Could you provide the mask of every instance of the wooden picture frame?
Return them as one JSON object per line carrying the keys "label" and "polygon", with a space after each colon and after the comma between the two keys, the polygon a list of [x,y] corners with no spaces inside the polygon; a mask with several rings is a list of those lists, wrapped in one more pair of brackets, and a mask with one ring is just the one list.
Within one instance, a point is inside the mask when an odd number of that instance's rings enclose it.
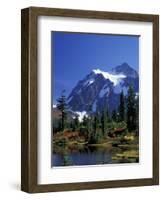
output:
{"label": "wooden picture frame", "polygon": [[[52,8],[29,7],[29,8],[22,9],[21,14],[21,88],[21,118],[22,116],[21,125],[21,190],[29,193],[46,192],[65,191],[72,190],[95,189],[137,186],[159,185],[159,15],[143,14],[139,14],[108,12],[80,10],[75,10]],[[151,22],[153,25],[153,174],[152,178],[131,179],[125,180],[100,181],[90,182],[62,183],[64,184],[38,184],[37,180],[38,176],[37,149],[37,142],[38,138],[37,127],[37,119],[38,115],[37,104],[37,87],[38,89],[37,80],[37,72],[38,68],[37,63],[37,20],[39,16],[53,16],[68,17],[91,19],[118,20],[145,22]]]}

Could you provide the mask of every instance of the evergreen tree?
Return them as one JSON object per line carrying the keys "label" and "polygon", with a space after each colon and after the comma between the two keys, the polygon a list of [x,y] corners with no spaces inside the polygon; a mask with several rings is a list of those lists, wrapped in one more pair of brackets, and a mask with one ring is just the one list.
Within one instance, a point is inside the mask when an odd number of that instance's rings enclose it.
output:
{"label": "evergreen tree", "polygon": [[93,120],[94,122],[92,111],[92,105],[89,105],[88,114],[89,112],[89,117],[87,119],[87,124],[88,138],[88,142],[91,143],[92,143],[93,133]]}
{"label": "evergreen tree", "polygon": [[93,128],[95,135],[98,129],[99,123],[98,117],[98,114],[96,113],[95,117],[94,115],[94,121]]}
{"label": "evergreen tree", "polygon": [[127,105],[127,126],[129,131],[135,130],[136,128],[136,106],[135,95],[134,90],[132,86],[130,86],[128,90]]}
{"label": "evergreen tree", "polygon": [[63,91],[60,98],[57,100],[58,104],[57,102],[57,107],[61,112],[61,116],[60,129],[63,131],[65,129],[67,116],[67,107],[66,98],[64,94],[64,91]]}
{"label": "evergreen tree", "polygon": [[[103,137],[103,133],[100,127],[101,117],[98,112],[97,114],[96,112],[96,115],[94,117],[94,141],[95,143],[99,143]],[[105,117],[104,122],[105,124],[106,125],[106,119]],[[106,126],[105,126],[104,128],[105,130]]]}
{"label": "evergreen tree", "polygon": [[124,121],[125,119],[125,104],[123,90],[120,95],[120,99],[119,110],[119,121]]}
{"label": "evergreen tree", "polygon": [[112,113],[112,121],[116,122],[117,120],[117,115],[116,110],[113,110]]}
{"label": "evergreen tree", "polygon": [[137,94],[135,101],[136,117],[136,130],[138,134],[139,131],[139,97]]}
{"label": "evergreen tree", "polygon": [[89,128],[91,128],[89,134],[89,143],[91,144],[98,143],[98,139],[99,139],[98,135],[99,127],[99,117],[97,113],[93,116],[91,116],[90,121],[90,122],[94,122],[92,123],[93,125],[94,126]]}
{"label": "evergreen tree", "polygon": [[111,118],[110,114],[109,109],[108,107],[106,111],[107,123],[110,123],[111,122]]}
{"label": "evergreen tree", "polygon": [[79,127],[79,123],[80,125],[79,120],[77,115],[74,119],[74,128],[76,131]]}
{"label": "evergreen tree", "polygon": [[70,123],[70,128],[73,132],[75,128],[74,126],[74,122],[72,120]]}
{"label": "evergreen tree", "polygon": [[88,119],[84,114],[82,125],[86,128],[87,128],[88,124]]}
{"label": "evergreen tree", "polygon": [[105,137],[107,133],[107,112],[104,110],[102,113],[101,121],[101,125],[103,136]]}

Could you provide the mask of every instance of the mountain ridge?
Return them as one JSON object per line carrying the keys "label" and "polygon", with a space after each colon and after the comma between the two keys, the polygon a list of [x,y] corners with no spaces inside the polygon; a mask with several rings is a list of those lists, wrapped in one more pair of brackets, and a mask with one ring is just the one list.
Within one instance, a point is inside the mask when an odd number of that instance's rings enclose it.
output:
{"label": "mountain ridge", "polygon": [[78,111],[80,112],[85,111],[87,112],[101,110],[105,107],[109,107],[110,111],[111,110],[117,109],[119,98],[121,92],[122,90],[124,94],[126,97],[128,89],[130,85],[133,85],[134,91],[138,93],[139,87],[139,76],[136,70],[135,70],[126,63],[122,63],[122,64],[117,66],[113,68],[109,71],[105,72],[99,69],[94,69],[87,75],[81,80],[80,80],[72,90],[70,94],[67,99],[69,108],[74,111]]}

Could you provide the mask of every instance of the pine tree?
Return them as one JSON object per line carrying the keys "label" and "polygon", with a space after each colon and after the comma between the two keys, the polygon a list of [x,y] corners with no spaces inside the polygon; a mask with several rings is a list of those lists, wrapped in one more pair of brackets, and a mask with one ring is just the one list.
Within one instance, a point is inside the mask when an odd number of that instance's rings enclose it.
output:
{"label": "pine tree", "polygon": [[117,120],[117,115],[116,110],[113,110],[112,113],[112,121],[116,122]]}
{"label": "pine tree", "polygon": [[127,126],[129,131],[135,130],[136,128],[136,106],[135,95],[134,90],[132,86],[130,86],[128,90],[127,105]]}
{"label": "pine tree", "polygon": [[76,131],[79,127],[79,120],[77,115],[74,119],[74,128]]}
{"label": "pine tree", "polygon": [[135,101],[136,117],[136,130],[138,134],[139,131],[139,97],[137,94]]}
{"label": "pine tree", "polygon": [[98,118],[98,114],[96,112],[96,115],[94,117],[94,122],[93,127],[95,135],[96,134],[99,124]]}
{"label": "pine tree", "polygon": [[120,99],[119,110],[119,121],[124,121],[125,119],[125,104],[123,90],[120,95]]}
{"label": "pine tree", "polygon": [[57,107],[61,112],[61,120],[60,124],[62,132],[64,129],[65,129],[67,116],[67,107],[66,98],[64,94],[64,91],[63,91],[60,98],[57,100],[58,104],[57,102]]}
{"label": "pine tree", "polygon": [[[94,116],[94,139],[95,143],[99,143],[103,137],[104,136],[101,128],[101,115],[100,117],[99,113],[95,113],[97,114]],[[107,131],[105,130],[106,128],[106,117],[104,120],[105,126],[103,123],[104,127],[104,131]]]}
{"label": "pine tree", "polygon": [[89,105],[88,111],[89,115],[89,117],[87,119],[87,124],[88,138],[88,142],[91,143],[92,143],[94,133],[93,132],[93,122],[94,120],[92,112],[92,105]]}
{"label": "pine tree", "polygon": [[111,121],[111,116],[110,115],[109,108],[107,108],[106,113],[107,123],[110,123]]}
{"label": "pine tree", "polygon": [[91,143],[92,133],[92,121],[91,117],[92,116],[88,117],[87,121],[87,125],[88,137],[88,142]]}
{"label": "pine tree", "polygon": [[82,124],[86,129],[88,125],[88,120],[86,116],[84,115]]}
{"label": "pine tree", "polygon": [[102,113],[101,121],[101,125],[103,136],[105,137],[107,133],[107,112],[104,110]]}

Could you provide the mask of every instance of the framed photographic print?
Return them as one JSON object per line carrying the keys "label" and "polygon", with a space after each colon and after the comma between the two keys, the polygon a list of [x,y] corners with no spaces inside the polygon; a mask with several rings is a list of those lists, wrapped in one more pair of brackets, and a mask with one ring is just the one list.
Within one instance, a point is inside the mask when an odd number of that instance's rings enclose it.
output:
{"label": "framed photographic print", "polygon": [[159,19],[159,15],[107,12],[31,7],[22,10],[22,83],[22,114],[21,157],[22,161],[21,170],[21,187],[23,191],[30,193],[105,188],[155,185],[159,185]]}

